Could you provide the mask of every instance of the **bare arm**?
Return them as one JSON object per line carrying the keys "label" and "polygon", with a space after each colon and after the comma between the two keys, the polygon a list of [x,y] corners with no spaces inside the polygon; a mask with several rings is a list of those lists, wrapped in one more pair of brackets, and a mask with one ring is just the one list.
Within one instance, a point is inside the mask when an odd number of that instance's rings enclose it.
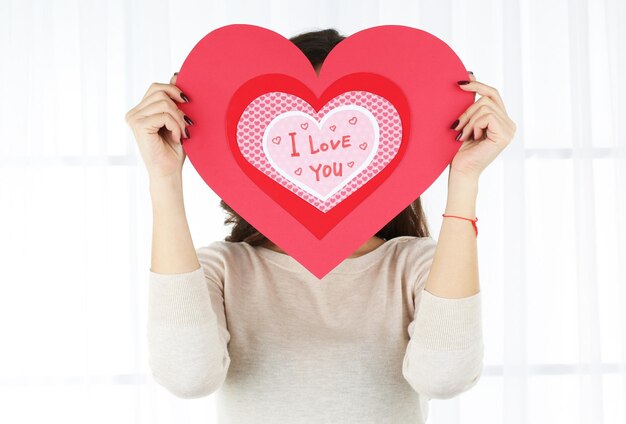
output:
{"label": "bare arm", "polygon": [[[182,146],[182,136],[190,136],[186,125],[192,122],[175,103],[188,100],[174,84],[177,79],[174,75],[169,84],[153,83],[140,103],[126,114],[126,120],[133,131],[140,152],[148,171],[153,209],[153,229],[151,266],[149,277],[147,336],[150,369],[155,381],[175,395],[182,398],[197,398],[213,393],[225,380],[230,361],[227,345],[230,337],[225,318],[220,256],[213,250],[207,249],[202,253],[194,248],[185,212],[182,187],[182,167],[186,156]],[[206,266],[201,268],[198,254]]]}
{"label": "bare arm", "polygon": [[[479,282],[477,252],[477,239],[471,222],[456,218],[444,218],[442,224],[433,261],[425,287],[428,292],[438,297],[451,298],[461,298],[470,296],[480,292]],[[476,201],[478,190],[478,179],[457,173],[452,170],[449,175],[447,205],[444,213],[473,219],[476,215]]]}
{"label": "bare arm", "polygon": [[182,187],[182,169],[186,156],[182,146],[183,136],[189,138],[187,126],[194,122],[181,111],[177,104],[189,100],[175,84],[177,79],[176,73],[170,80],[169,84],[156,83],[151,84],[142,100],[126,114],[126,121],[133,131],[139,151],[148,171],[153,211],[153,226],[151,271],[163,274],[178,274],[195,270],[200,267],[189,229],[185,212]]}
{"label": "bare arm", "polygon": [[[467,391],[477,383],[482,372],[484,349],[482,334],[481,296],[479,292],[475,233],[471,222],[455,218],[444,218],[439,238],[432,253],[431,246],[425,255],[433,259],[423,291],[416,296],[416,314],[408,329],[410,337],[403,363],[403,375],[417,392],[430,398],[448,399]],[[449,190],[446,214],[474,218],[477,181],[450,173]]]}
{"label": "bare arm", "polygon": [[[479,176],[483,171],[511,141],[516,131],[516,125],[507,114],[504,103],[497,89],[477,81],[471,73],[468,81],[458,81],[460,89],[481,94],[480,99],[476,101],[459,116],[453,128],[461,131],[455,139],[462,144],[450,165],[446,214],[475,218]],[[480,292],[477,253],[477,239],[471,222],[456,218],[444,218],[442,224],[433,263],[425,287],[430,294],[445,298],[461,298],[471,296]]]}
{"label": "bare arm", "polygon": [[[153,206],[153,231],[149,299],[149,316],[147,329],[150,368],[155,381],[177,397],[189,399],[206,396],[216,391],[222,384],[226,377],[230,362],[227,346],[230,337],[225,320],[222,288],[219,276],[209,280],[199,262],[198,254],[193,244],[184,208],[181,179],[177,177],[172,179],[150,179],[150,190]],[[214,257],[208,251],[204,257],[205,261]],[[209,272],[220,267],[209,266]]]}
{"label": "bare arm", "polygon": [[153,209],[153,222],[151,271],[163,274],[179,274],[197,270],[200,266],[189,228],[185,212],[181,177],[178,175],[171,177],[150,178],[150,192]]}
{"label": "bare arm", "polygon": [[[403,364],[403,375],[416,391],[432,398],[446,399],[467,391],[478,382],[483,369],[484,349],[482,330],[482,313],[477,254],[477,239],[471,221],[455,218],[444,218],[428,275],[419,299],[416,295],[416,316],[408,328],[411,336]],[[456,140],[463,143],[451,163],[448,184],[448,195],[445,213],[471,219],[475,218],[479,176],[484,168],[509,144],[516,130],[515,123],[507,116],[501,97],[496,89],[478,82],[471,74],[470,81],[459,81],[459,88],[468,91],[474,91],[483,96],[460,115],[453,128],[462,129]]]}

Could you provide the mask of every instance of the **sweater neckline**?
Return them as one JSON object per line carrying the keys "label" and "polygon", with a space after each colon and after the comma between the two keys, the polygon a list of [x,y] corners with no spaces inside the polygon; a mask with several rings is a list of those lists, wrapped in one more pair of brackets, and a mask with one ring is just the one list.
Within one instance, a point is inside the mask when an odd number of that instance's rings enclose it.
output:
{"label": "sweater neckline", "polygon": [[[360,272],[371,266],[383,257],[389,250],[392,246],[400,241],[410,238],[409,236],[399,236],[386,241],[374,249],[360,256],[353,258],[347,257],[328,273],[338,273],[347,274]],[[252,247],[258,254],[266,259],[287,269],[300,272],[307,269],[292,257],[287,254],[279,252],[263,246],[258,245]]]}

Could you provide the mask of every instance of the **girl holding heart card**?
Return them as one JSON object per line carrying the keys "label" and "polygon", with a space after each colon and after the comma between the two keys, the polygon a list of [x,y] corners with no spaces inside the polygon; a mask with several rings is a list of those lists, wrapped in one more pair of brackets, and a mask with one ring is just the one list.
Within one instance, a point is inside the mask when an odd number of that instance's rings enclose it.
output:
{"label": "girl holding heart card", "polygon": [[[234,225],[228,238],[196,249],[193,244],[184,208],[181,171],[186,156],[181,143],[192,134],[194,121],[178,108],[177,103],[193,101],[176,86],[176,74],[168,84],[152,83],[141,102],[125,115],[150,176],[150,191],[153,207],[153,236],[149,293],[148,340],[151,372],[156,381],[177,397],[189,399],[216,394],[220,422],[294,423],[299,422],[426,423],[429,399],[448,399],[468,390],[478,383],[483,367],[483,342],[477,254],[475,210],[479,175],[511,141],[516,130],[496,89],[476,80],[471,73],[466,81],[459,81],[459,90],[472,91],[482,96],[463,113],[450,119],[458,143],[463,143],[450,165],[447,203],[438,242],[431,238],[419,197],[321,280],[314,276],[221,201],[228,215],[224,223]],[[301,34],[290,39],[304,53],[318,73],[330,50],[345,38],[331,29]]]}

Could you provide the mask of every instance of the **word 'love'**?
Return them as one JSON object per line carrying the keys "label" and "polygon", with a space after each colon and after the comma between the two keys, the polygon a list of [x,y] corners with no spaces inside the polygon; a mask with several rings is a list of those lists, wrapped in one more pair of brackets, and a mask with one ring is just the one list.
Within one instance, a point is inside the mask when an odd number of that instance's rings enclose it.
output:
{"label": "word 'love'", "polygon": [[368,110],[359,106],[351,105],[334,109],[324,116],[319,123],[309,115],[299,111],[290,111],[277,116],[266,128],[263,139],[263,150],[271,165],[283,176],[304,190],[323,200],[327,199],[343,187],[370,163],[378,148],[378,123]]}

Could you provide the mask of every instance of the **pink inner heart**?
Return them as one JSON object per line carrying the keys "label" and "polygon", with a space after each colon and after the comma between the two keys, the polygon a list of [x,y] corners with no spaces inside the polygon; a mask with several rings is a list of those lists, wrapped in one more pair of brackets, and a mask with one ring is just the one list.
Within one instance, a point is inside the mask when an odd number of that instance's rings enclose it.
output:
{"label": "pink inner heart", "polygon": [[[263,150],[270,164],[283,176],[302,189],[322,200],[326,200],[337,192],[359,173],[370,164],[378,149],[379,139],[379,128],[375,117],[365,108],[353,104],[335,108],[325,115],[319,123],[312,116],[300,111],[290,111],[277,116],[268,124],[263,137]],[[280,144],[268,142],[276,139],[282,140]]]}
{"label": "pink inner heart", "polygon": [[[327,212],[364,185],[387,165],[397,153],[402,139],[402,125],[397,111],[389,101],[378,95],[365,91],[350,91],[339,95],[331,100],[317,112],[304,100],[294,95],[281,92],[269,92],[254,99],[242,113],[237,126],[237,142],[239,149],[246,160],[261,172],[321,211]],[[295,133],[296,151],[301,156],[291,157],[293,153],[292,139],[288,132],[281,134],[276,133],[268,137],[269,123],[278,122],[278,116],[286,117],[289,112],[294,113],[299,112],[299,120],[287,123]],[[316,175],[315,168],[321,163],[330,164],[343,155],[350,155],[348,149],[354,149],[354,158],[343,158],[341,173],[345,181],[335,174],[338,165],[318,169],[320,181],[310,181],[305,185],[306,179]],[[354,138],[358,131],[366,131],[368,126],[378,130],[378,147],[374,145],[372,140]],[[353,113],[346,113],[342,128],[328,116],[350,106]],[[311,162],[314,168],[296,162],[304,162],[307,147],[310,162],[317,155],[319,163]],[[268,157],[267,149],[282,153],[284,157]],[[315,187],[326,178],[328,187]],[[342,145],[344,135],[349,135],[350,142]],[[316,153],[311,153],[311,143],[308,138],[309,134],[312,138],[313,151],[320,150]],[[341,189],[323,199],[336,187]],[[367,152],[373,152],[373,158],[368,158]],[[324,168],[328,176],[324,178]],[[325,151],[321,147],[325,143]],[[288,162],[294,162],[290,167]]]}

